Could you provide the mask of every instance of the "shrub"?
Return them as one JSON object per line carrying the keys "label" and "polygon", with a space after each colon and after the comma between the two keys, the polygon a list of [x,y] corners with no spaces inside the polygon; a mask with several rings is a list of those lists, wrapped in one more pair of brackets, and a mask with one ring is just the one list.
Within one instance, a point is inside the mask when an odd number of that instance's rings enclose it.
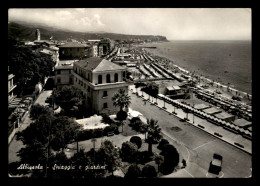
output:
{"label": "shrub", "polygon": [[130,142],[133,142],[131,143],[136,144],[137,148],[139,149],[141,147],[142,143],[142,139],[138,136],[133,136],[130,138]]}
{"label": "shrub", "polygon": [[109,116],[108,114],[104,113],[101,114],[102,118],[102,122],[104,123],[111,124],[113,123],[113,121]]}
{"label": "shrub", "polygon": [[126,174],[125,173],[125,178],[136,178],[140,177],[141,173],[141,170],[139,166],[137,165],[131,164],[133,165],[130,165]]}
{"label": "shrub", "polygon": [[156,170],[154,166],[148,164],[144,166],[142,170],[142,177],[149,178],[153,178],[157,176]]}
{"label": "shrub", "polygon": [[165,145],[169,144],[168,140],[164,139],[161,139],[158,146],[156,147],[161,150],[162,150]]}
{"label": "shrub", "polygon": [[30,112],[30,117],[31,119],[35,119],[39,118],[40,115],[46,114],[50,114],[51,111],[50,110],[47,106],[43,106],[39,104],[34,104],[36,105],[32,105]]}
{"label": "shrub", "polygon": [[161,153],[164,157],[164,161],[161,166],[161,170],[160,171],[164,174],[170,174],[175,168],[178,165],[179,161],[179,154],[175,147],[172,145],[168,144],[164,146]]}
{"label": "shrub", "polygon": [[119,111],[117,114],[117,118],[116,119],[121,121],[126,120],[127,116],[127,112],[123,111]]}
{"label": "shrub", "polygon": [[148,151],[140,151],[142,152],[139,151],[136,156],[136,159],[138,163],[144,164],[152,160],[152,159]]}
{"label": "shrub", "polygon": [[136,160],[136,157],[138,150],[136,145],[128,141],[123,143],[122,142],[121,152],[120,150],[120,155],[122,159],[122,161],[133,162]]}
{"label": "shrub", "polygon": [[142,121],[139,119],[141,118],[135,117],[131,119],[130,124],[130,125],[134,130],[139,131],[141,126],[143,125]]}

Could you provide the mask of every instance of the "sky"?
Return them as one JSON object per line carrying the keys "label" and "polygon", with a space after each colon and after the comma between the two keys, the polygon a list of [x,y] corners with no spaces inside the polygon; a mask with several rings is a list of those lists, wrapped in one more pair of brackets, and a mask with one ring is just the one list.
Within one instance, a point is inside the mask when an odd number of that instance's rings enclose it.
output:
{"label": "sky", "polygon": [[251,40],[251,9],[241,8],[84,8],[69,8],[55,9],[51,8],[47,9],[28,9],[8,9],[8,22],[23,21],[32,23],[43,24],[53,27],[67,29],[74,31],[89,32],[94,32],[98,31],[105,32],[125,34],[142,35],[159,35],[166,36],[168,40]]}

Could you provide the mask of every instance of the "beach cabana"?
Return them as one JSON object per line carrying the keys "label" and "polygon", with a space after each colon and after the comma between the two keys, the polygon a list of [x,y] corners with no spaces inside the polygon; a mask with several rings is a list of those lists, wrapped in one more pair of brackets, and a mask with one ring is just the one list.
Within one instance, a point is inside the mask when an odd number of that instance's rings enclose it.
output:
{"label": "beach cabana", "polygon": [[231,115],[225,112],[220,112],[222,113],[215,114],[214,116],[219,119],[223,120],[227,122],[231,122],[235,120],[235,116],[233,115]]}
{"label": "beach cabana", "polygon": [[237,119],[233,121],[233,124],[242,128],[246,128],[245,129],[252,125],[252,123],[251,122],[246,120],[242,118],[243,119]]}
{"label": "beach cabana", "polygon": [[212,108],[204,109],[203,111],[208,114],[211,115],[217,114],[222,112],[222,111],[214,107],[210,107]]}
{"label": "beach cabana", "polygon": [[211,107],[211,106],[203,104],[195,104],[194,107],[195,109],[200,110],[206,109]]}

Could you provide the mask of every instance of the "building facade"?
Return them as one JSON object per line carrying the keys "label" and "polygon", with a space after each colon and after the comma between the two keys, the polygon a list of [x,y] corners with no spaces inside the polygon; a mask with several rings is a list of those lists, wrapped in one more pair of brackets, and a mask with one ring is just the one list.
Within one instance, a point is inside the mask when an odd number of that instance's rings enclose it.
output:
{"label": "building facade", "polygon": [[8,74],[8,103],[9,103],[17,96],[14,96],[13,92],[14,90],[17,85],[14,84],[13,80],[15,76],[15,75],[12,74]]}
{"label": "building facade", "polygon": [[85,96],[85,101],[86,107],[91,113],[95,114],[105,113],[110,114],[114,114],[118,112],[120,108],[114,107],[112,99],[113,95],[117,93],[120,89],[124,89],[127,93],[128,87],[128,83],[123,80],[123,75],[125,74],[126,68],[115,64],[107,60],[97,57],[93,57],[74,63],[73,73],[74,77],[74,86],[82,90]]}
{"label": "building facade", "polygon": [[57,89],[59,89],[63,87],[65,85],[73,85],[73,81],[74,79],[72,71],[73,71],[73,63],[77,61],[73,60],[63,60],[58,62],[54,69],[55,73],[54,80],[54,84]]}
{"label": "building facade", "polygon": [[68,60],[77,59],[81,59],[85,58],[89,56],[89,49],[90,47],[86,45],[82,44],[78,42],[69,42],[60,46],[59,47],[59,55],[61,60]]}

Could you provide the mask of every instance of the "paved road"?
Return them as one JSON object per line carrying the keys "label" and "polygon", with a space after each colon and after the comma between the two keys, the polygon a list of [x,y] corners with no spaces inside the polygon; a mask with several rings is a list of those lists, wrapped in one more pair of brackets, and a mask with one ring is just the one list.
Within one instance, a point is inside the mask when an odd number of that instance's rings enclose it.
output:
{"label": "paved road", "polygon": [[[24,147],[23,143],[21,141],[17,141],[16,138],[16,134],[15,136],[9,145],[8,150],[8,158],[9,163],[17,161],[21,160],[20,159],[17,155],[17,152],[23,147]],[[38,104],[42,105],[48,105],[45,102],[46,98],[50,96],[52,91],[50,90],[46,91],[41,92],[41,93],[37,99],[34,104],[40,103]],[[30,125],[32,121],[29,117],[29,114],[27,114],[24,121],[20,127],[18,131],[21,131],[28,127]]]}
{"label": "paved road", "polygon": [[[217,138],[189,124],[184,123],[179,121],[179,119],[165,111],[149,103],[144,104],[141,98],[129,91],[129,95],[131,95],[132,101],[130,108],[131,108],[140,112],[147,118],[153,118],[159,121],[158,123],[164,132],[166,130],[169,136],[177,140],[185,146],[188,150],[189,158],[186,169],[182,170],[178,173],[178,177],[207,177],[206,175],[208,170],[210,161],[212,160],[212,156],[214,152],[221,154],[223,157],[223,165],[222,169],[223,173],[223,177],[246,177],[251,175],[252,160],[252,156],[244,152],[233,146],[228,144]],[[173,126],[177,126],[183,130],[177,132],[175,131],[169,130]],[[173,173],[171,177],[176,177]]]}

